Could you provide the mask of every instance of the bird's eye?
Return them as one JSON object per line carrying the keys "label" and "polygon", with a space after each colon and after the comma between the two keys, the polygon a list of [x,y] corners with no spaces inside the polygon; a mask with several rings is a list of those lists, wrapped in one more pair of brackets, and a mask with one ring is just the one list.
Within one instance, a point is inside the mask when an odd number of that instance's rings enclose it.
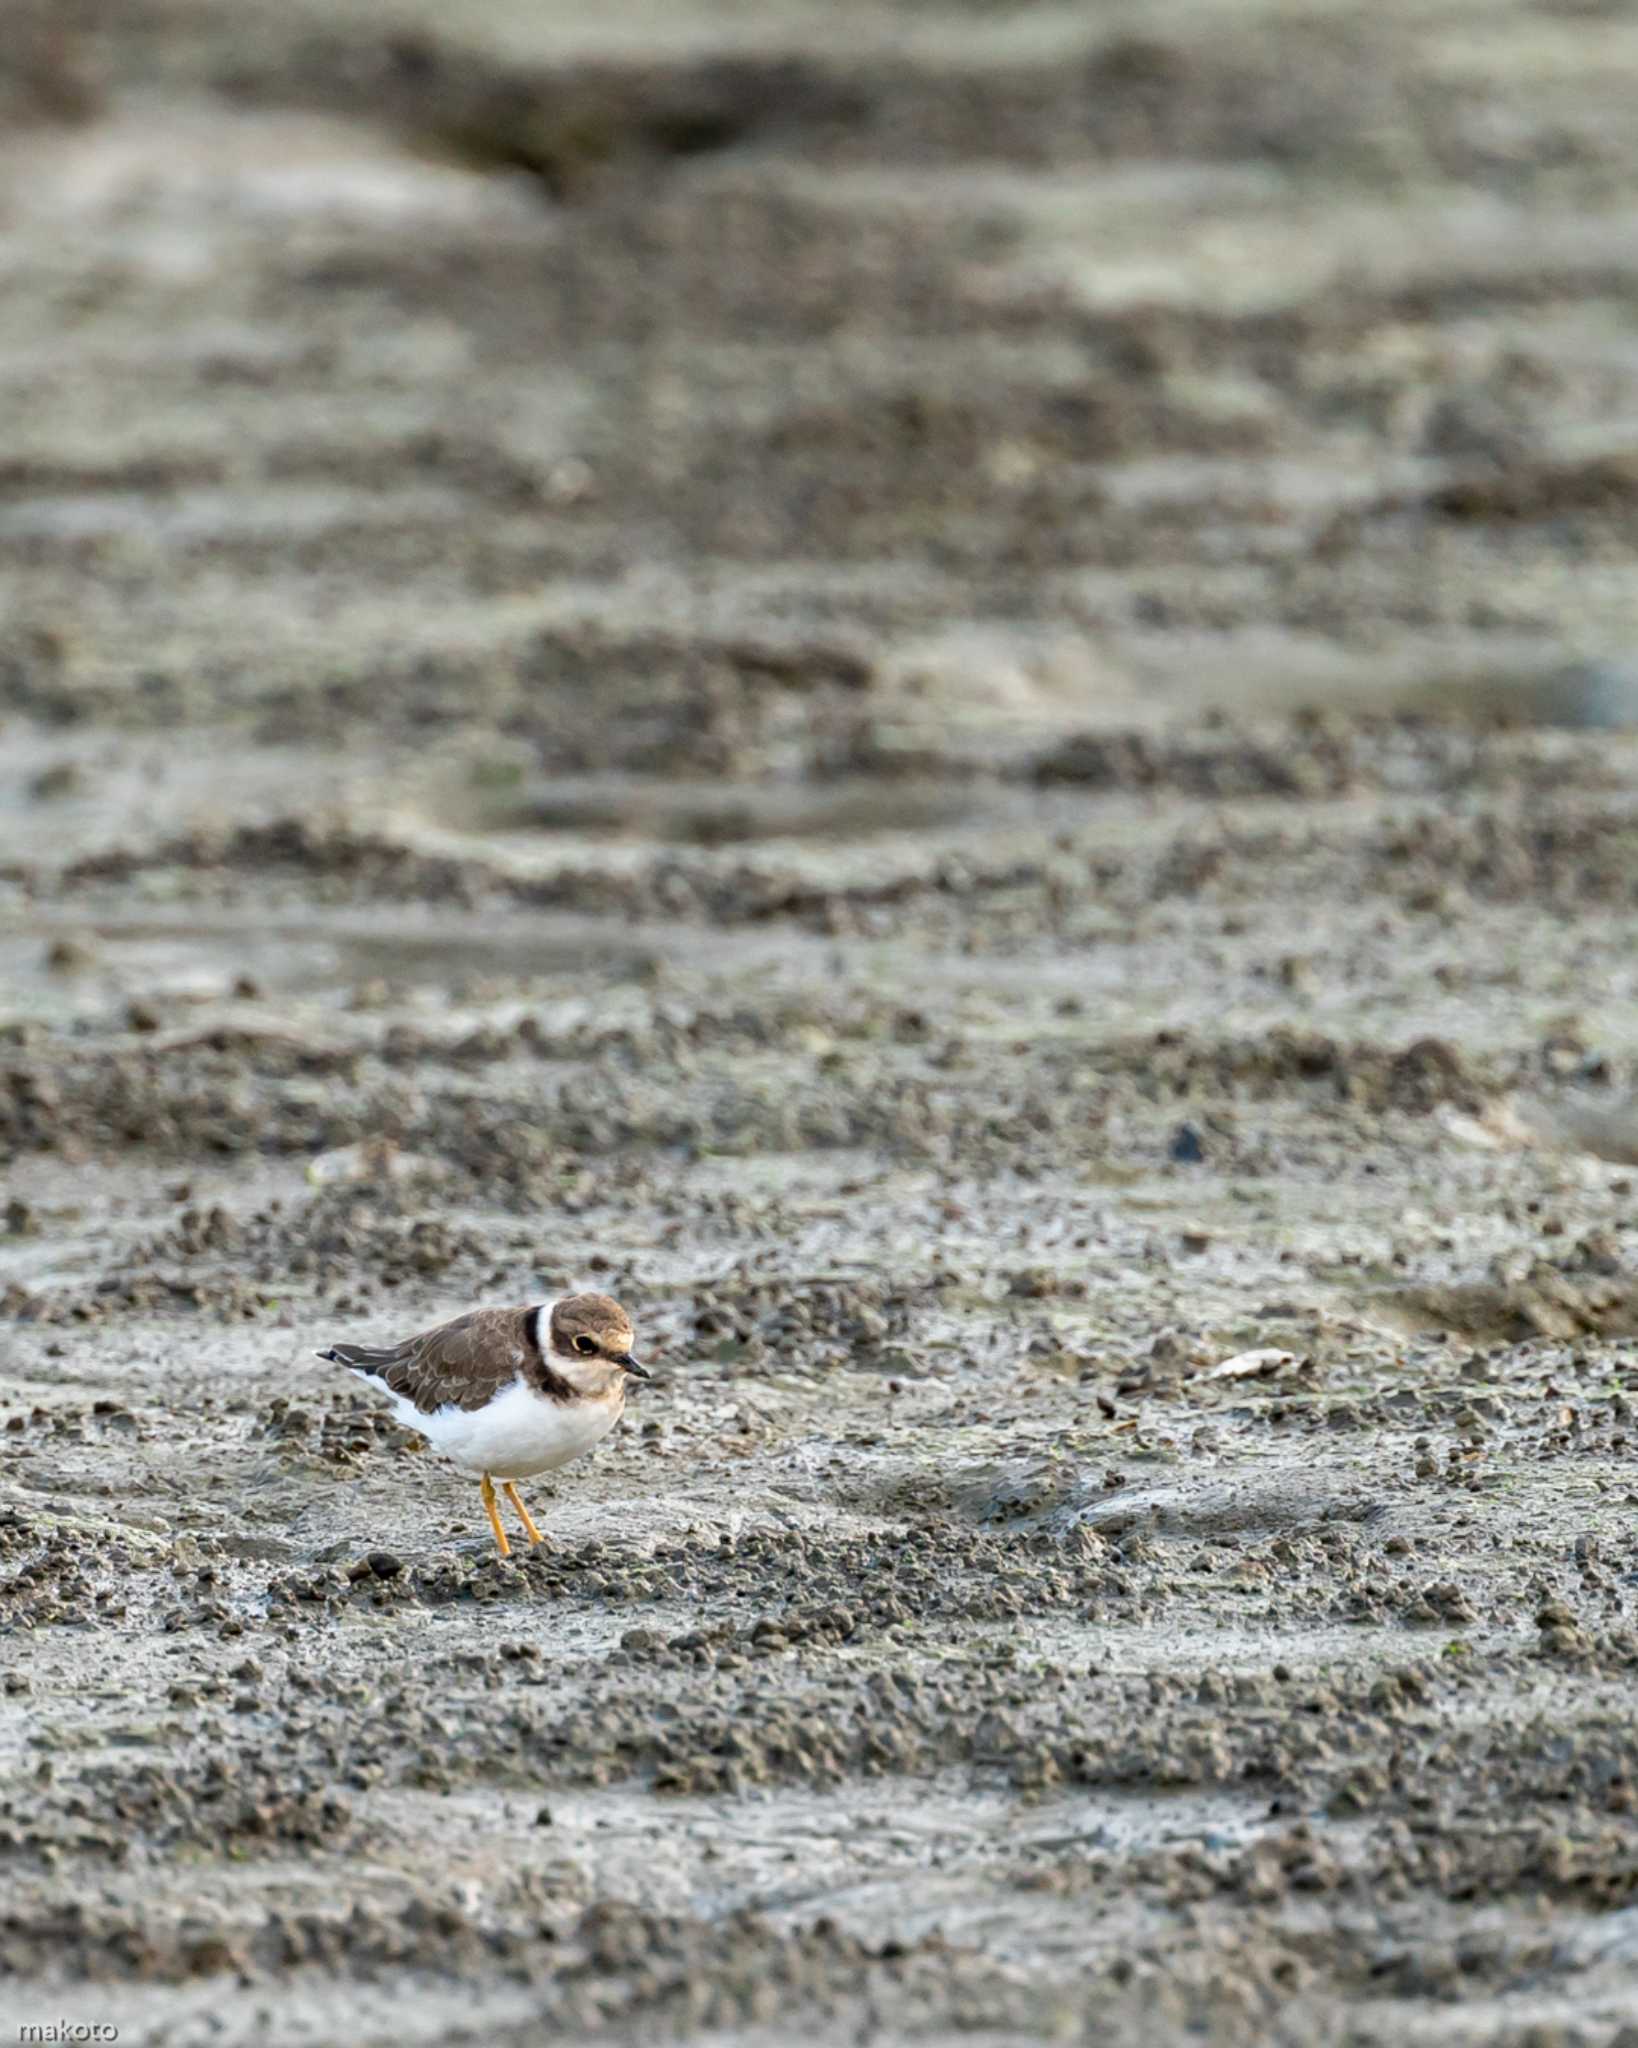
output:
{"label": "bird's eye", "polygon": [[575,1338],[575,1348],[580,1354],[588,1356],[593,1355],[597,1349],[596,1341],[585,1335],[581,1335]]}

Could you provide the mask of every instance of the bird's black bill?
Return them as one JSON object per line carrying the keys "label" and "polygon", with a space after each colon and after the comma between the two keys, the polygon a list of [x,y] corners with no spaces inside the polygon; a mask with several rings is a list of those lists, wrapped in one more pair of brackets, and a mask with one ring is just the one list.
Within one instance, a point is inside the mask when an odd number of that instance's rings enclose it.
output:
{"label": "bird's black bill", "polygon": [[612,1361],[619,1365],[628,1373],[645,1380],[652,1378],[649,1371],[630,1354],[621,1354]]}

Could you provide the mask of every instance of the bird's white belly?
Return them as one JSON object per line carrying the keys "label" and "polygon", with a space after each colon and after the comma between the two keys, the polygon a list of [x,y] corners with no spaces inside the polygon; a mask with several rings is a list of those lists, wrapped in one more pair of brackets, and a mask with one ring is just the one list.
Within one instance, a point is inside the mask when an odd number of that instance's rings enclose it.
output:
{"label": "bird's white belly", "polygon": [[565,1403],[551,1400],[516,1380],[478,1412],[447,1405],[430,1414],[419,1411],[404,1396],[392,1395],[398,1420],[423,1434],[434,1447],[462,1467],[503,1479],[521,1479],[560,1468],[587,1452],[611,1430],[622,1411],[620,1401],[583,1399]]}

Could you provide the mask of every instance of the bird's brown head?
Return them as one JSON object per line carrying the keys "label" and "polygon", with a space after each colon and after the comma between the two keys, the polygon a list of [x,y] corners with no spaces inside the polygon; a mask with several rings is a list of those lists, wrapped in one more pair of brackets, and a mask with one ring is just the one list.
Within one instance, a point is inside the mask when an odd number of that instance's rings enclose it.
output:
{"label": "bird's brown head", "polygon": [[565,1296],[553,1304],[549,1324],[549,1353],[552,1366],[576,1385],[588,1388],[613,1386],[630,1374],[643,1379],[650,1376],[634,1354],[635,1338],[628,1315],[615,1300],[604,1294],[586,1293]]}

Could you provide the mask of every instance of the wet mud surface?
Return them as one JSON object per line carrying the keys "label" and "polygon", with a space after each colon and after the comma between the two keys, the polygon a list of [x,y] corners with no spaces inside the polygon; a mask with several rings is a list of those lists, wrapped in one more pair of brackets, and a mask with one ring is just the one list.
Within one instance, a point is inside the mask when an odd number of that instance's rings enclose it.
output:
{"label": "wet mud surface", "polygon": [[[1638,536],[1638,16],[1622,5],[934,7],[651,9],[19,4],[0,76],[0,2013],[118,2025],[122,2042],[754,2041],[1025,2040],[1632,2048],[1638,1987],[1638,1301],[1634,565]],[[581,1283],[619,1295],[657,1372],[596,1456],[524,1491],[548,1541],[496,1560],[476,1493],[312,1352]]]}

